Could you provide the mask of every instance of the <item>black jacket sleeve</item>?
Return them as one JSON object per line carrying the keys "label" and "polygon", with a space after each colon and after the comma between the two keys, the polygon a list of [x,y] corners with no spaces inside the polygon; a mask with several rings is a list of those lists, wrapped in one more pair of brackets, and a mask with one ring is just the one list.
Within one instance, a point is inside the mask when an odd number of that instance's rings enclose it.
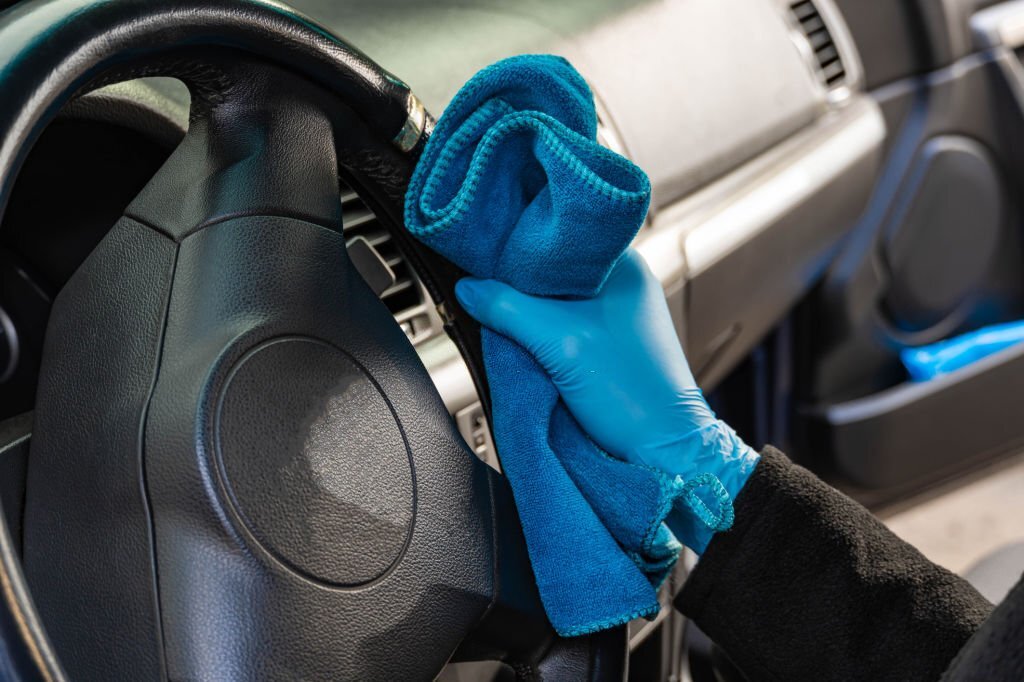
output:
{"label": "black jacket sleeve", "polygon": [[987,682],[1021,682],[1024,678],[1024,580],[1018,582],[1007,597],[1002,601],[965,646],[961,650],[942,678],[943,682],[972,682],[976,680]]}
{"label": "black jacket sleeve", "polygon": [[770,447],[735,501],[736,519],[732,529],[715,536],[675,602],[677,607],[713,639],[751,680],[819,681],[836,680],[937,680],[991,611],[993,606],[965,581],[928,560],[893,534],[862,507]]}

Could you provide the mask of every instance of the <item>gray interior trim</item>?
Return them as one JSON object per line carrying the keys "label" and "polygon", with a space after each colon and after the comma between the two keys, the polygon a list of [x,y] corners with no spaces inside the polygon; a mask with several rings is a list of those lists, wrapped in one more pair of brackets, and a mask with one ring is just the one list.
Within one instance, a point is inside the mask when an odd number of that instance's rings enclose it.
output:
{"label": "gray interior trim", "polygon": [[859,96],[846,107],[835,111],[740,169],[682,201],[664,209],[656,219],[653,231],[636,245],[664,284],[680,278],[692,279],[716,263],[795,206],[806,200],[866,156],[875,152],[885,139],[886,127],[877,104],[869,97]]}
{"label": "gray interior trim", "polygon": [[985,9],[977,13],[971,18],[970,23],[974,44],[977,49],[984,49],[1002,47],[1015,49],[1024,45],[1024,0],[1012,0]]}

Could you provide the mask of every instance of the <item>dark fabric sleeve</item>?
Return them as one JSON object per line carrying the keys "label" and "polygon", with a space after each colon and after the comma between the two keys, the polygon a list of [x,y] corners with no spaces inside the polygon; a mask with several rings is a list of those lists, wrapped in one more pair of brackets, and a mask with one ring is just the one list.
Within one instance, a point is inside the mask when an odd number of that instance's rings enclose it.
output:
{"label": "dark fabric sleeve", "polygon": [[1018,582],[1004,601],[1000,603],[981,627],[961,650],[942,678],[943,682],[972,682],[976,680],[987,682],[1021,682],[1024,678],[1024,580]]}
{"label": "dark fabric sleeve", "polygon": [[861,506],[769,447],[735,502],[736,520],[732,529],[715,536],[675,602],[677,607],[715,641],[751,680],[820,681],[837,680],[936,681],[992,609],[992,605],[964,580],[926,560],[918,551],[894,535]]}

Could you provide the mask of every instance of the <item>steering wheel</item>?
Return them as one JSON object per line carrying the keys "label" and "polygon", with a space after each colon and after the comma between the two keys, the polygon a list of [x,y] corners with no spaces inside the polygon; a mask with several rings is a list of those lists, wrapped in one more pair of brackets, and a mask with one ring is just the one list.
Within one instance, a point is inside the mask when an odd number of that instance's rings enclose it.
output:
{"label": "steering wheel", "polygon": [[60,293],[52,309],[41,367],[27,476],[23,558],[13,556],[6,526],[0,529],[3,595],[22,642],[44,677],[80,679],[432,679],[449,659],[507,661],[522,678],[622,680],[627,664],[625,629],[567,641],[556,638],[542,615],[507,484],[469,453],[408,339],[350,263],[341,229],[339,173],[356,188],[393,232],[426,284],[483,388],[476,327],[452,302],[455,267],[419,247],[401,228],[403,192],[432,123],[406,85],[314,22],[269,0],[35,0],[0,14],[0,213],[21,165],[43,128],[70,98],[105,84],[145,76],[173,76],[187,83],[193,100],[186,138]]}

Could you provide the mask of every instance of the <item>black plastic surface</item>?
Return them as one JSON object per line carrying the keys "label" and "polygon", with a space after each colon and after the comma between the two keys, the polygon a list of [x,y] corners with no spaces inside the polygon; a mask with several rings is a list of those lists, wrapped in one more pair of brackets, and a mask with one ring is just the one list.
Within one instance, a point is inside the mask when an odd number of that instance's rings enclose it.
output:
{"label": "black plastic surface", "polygon": [[836,471],[847,480],[865,488],[882,489],[904,486],[917,480],[933,481],[955,472],[972,462],[1012,450],[1024,442],[1024,431],[1017,397],[1024,382],[1024,347],[1017,346],[956,372],[928,382],[903,384],[870,397],[831,406],[814,418],[818,425],[816,445],[833,454]]}
{"label": "black plastic surface", "polygon": [[[305,678],[426,679],[434,674],[491,600],[491,550],[485,472],[465,450],[427,376],[401,331],[347,262],[341,234],[289,218],[254,217],[226,221],[191,235],[182,243],[169,313],[161,378],[153,395],[152,414],[146,428],[148,485],[152,498],[169,673],[180,678],[282,677],[286,672]],[[224,504],[226,485],[212,463],[217,411],[224,384],[241,357],[269,340],[296,335],[318,338],[350,354],[386,395],[408,441],[416,470],[415,517],[410,544],[385,579],[363,589],[325,588],[309,580],[309,566],[299,573],[250,537],[250,526]],[[287,469],[310,461],[309,425],[275,421],[284,432],[291,451],[276,455]],[[344,530],[348,522],[322,508],[303,520],[313,541]],[[255,391],[299,395],[304,384],[302,374],[266,381]],[[367,446],[380,465],[390,461],[391,439],[373,440],[378,424],[366,420]],[[410,504],[408,488],[367,494],[365,505]],[[346,401],[347,420],[373,416],[381,398],[369,395],[370,406]],[[368,575],[380,568],[379,557],[347,567],[348,575]],[[344,475],[345,460],[361,451],[349,445],[325,471]],[[268,582],[259,599],[235,586],[239,580]],[[202,435],[194,446],[182,438],[185,415]],[[297,502],[301,506],[322,498],[322,491],[306,490]],[[252,635],[239,639],[238,621],[254,623]],[[381,528],[391,515],[374,511]],[[207,563],[189,558],[208,555]],[[224,431],[219,446],[225,452]]]}
{"label": "black plastic surface", "polygon": [[112,230],[55,300],[44,348],[27,482],[24,528],[24,566],[27,580],[49,635],[72,679],[153,679],[162,675],[160,628],[156,601],[148,506],[143,482],[141,428],[156,372],[166,301],[171,282],[176,248],[172,241],[127,218]]}
{"label": "black plastic surface", "polygon": [[882,253],[890,282],[882,302],[895,325],[901,329],[917,331],[934,327],[953,315],[983,287],[1003,232],[1007,204],[1001,175],[987,150],[970,138],[946,135],[933,138],[923,145],[909,173],[907,185],[896,199],[896,214],[882,243]]}
{"label": "black plastic surface", "polygon": [[[1024,184],[1024,121],[996,62],[972,57],[923,81],[889,87],[881,103],[892,132],[887,161],[878,178],[870,204],[828,272],[820,289],[802,311],[797,353],[802,403],[817,407],[868,395],[900,383],[905,375],[897,355],[905,345],[929,343],[963,330],[1015,318],[1024,312],[1024,283],[1020,276],[1020,263],[1024,261],[1024,246],[1021,241],[1018,189]],[[993,221],[992,206],[978,206],[974,203],[983,196],[1006,201],[1005,220],[990,262],[970,293],[971,301],[954,315],[924,330],[899,330],[883,306],[891,282],[883,253],[886,236],[898,234],[922,166],[918,161],[929,140],[946,136],[969,139],[983,147],[992,164],[977,164],[971,193],[956,192],[956,196],[971,200],[964,206],[945,205],[948,213],[967,217],[950,226],[959,227],[959,239],[970,240],[974,229],[974,215]],[[937,278],[960,277],[955,271],[937,273]],[[977,182],[994,183],[985,189]]]}
{"label": "black plastic surface", "polygon": [[[319,111],[314,90],[282,87],[282,76],[268,67],[251,72],[233,105],[192,124],[189,136],[128,211],[159,231],[126,217],[61,293],[51,319],[30,472],[26,526],[26,564],[32,587],[43,596],[38,606],[75,679],[152,679],[165,671],[175,679],[315,678],[404,679],[430,678],[491,601],[491,550],[485,475],[476,459],[468,455],[418,359],[384,307],[349,265],[341,233],[331,120]],[[270,339],[296,334],[324,340],[354,357],[388,398],[416,460],[416,504],[430,511],[414,523],[417,531],[386,583],[369,590],[324,589],[266,551],[231,507],[212,455],[217,450],[244,453],[251,434],[229,446],[214,430],[223,383],[237,358]],[[274,454],[289,466],[310,460],[300,423],[275,421],[289,450]],[[304,393],[303,376],[272,373],[250,391],[276,393],[275,399]],[[338,506],[298,520],[315,541],[333,535],[326,517],[338,519]],[[349,419],[368,418],[363,427],[372,437],[374,412],[357,401],[344,406]],[[411,488],[367,493],[367,504],[380,504],[396,494],[411,509]],[[124,594],[106,605],[102,623],[91,612],[89,594]],[[299,484],[298,508],[325,498]],[[110,419],[110,396],[119,396],[122,425]],[[371,439],[364,446],[389,451],[395,439]],[[80,329],[92,329],[87,342],[79,340]],[[242,510],[260,501],[248,494]],[[131,653],[114,658],[109,647]],[[355,123],[340,113],[335,123]]]}
{"label": "black plastic surface", "polygon": [[231,370],[217,401],[214,425],[217,472],[238,517],[263,550],[296,572],[330,587],[357,587],[379,579],[400,561],[409,542],[415,515],[415,484],[411,455],[396,417],[372,378],[346,353],[312,337],[285,337],[270,340],[246,353]]}
{"label": "black plastic surface", "polygon": [[0,234],[0,305],[4,306],[22,343],[18,366],[0,393],[0,419],[32,409],[46,322],[54,296],[114,224],[131,201],[174,147],[165,146],[148,136],[114,123],[75,118],[71,114],[60,116],[40,137],[23,167],[6,210]]}

